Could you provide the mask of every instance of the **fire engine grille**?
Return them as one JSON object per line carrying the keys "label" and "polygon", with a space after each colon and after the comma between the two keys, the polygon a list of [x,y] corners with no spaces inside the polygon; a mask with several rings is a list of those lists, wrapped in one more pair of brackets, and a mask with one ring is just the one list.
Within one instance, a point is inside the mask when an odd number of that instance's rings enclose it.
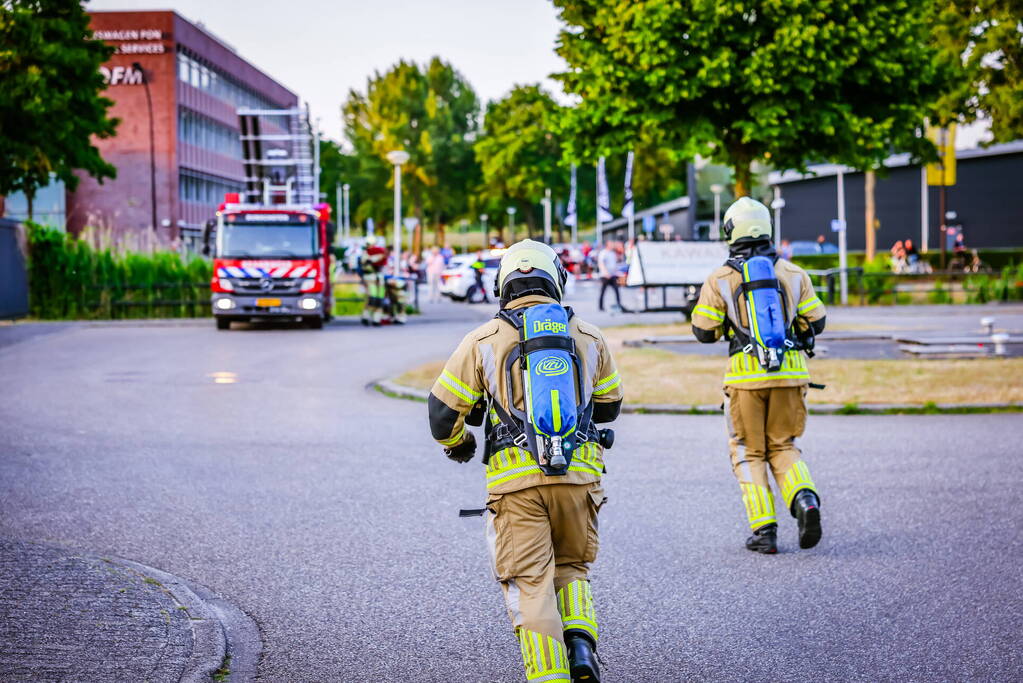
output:
{"label": "fire engine grille", "polygon": [[292,278],[239,279],[230,280],[235,292],[242,294],[249,294],[253,295],[268,294],[274,293],[278,294],[299,293],[300,279]]}

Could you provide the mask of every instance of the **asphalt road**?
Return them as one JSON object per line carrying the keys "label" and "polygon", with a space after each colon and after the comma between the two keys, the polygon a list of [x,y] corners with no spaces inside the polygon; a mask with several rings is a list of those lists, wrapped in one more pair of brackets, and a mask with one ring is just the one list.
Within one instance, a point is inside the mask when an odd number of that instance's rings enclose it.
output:
{"label": "asphalt road", "polygon": [[[265,681],[519,681],[522,677],[518,653],[486,561],[480,520],[457,518],[458,507],[479,507],[484,497],[479,460],[461,466],[447,461],[429,438],[425,405],[386,398],[365,388],[370,381],[446,354],[468,328],[489,315],[486,308],[441,306],[404,328],[367,329],[342,321],[323,330],[243,329],[218,333],[208,321],[173,324],[87,324],[0,327],[0,537],[39,541],[136,560],[210,587],[256,619],[265,643],[259,676]],[[602,512],[602,551],[593,571],[607,681],[750,680],[1017,680],[1023,676],[1021,570],[1023,555],[1023,418],[1004,415],[812,417],[802,446],[823,495],[825,538],[814,551],[797,551],[793,520],[782,520],[781,553],[771,558],[746,552],[740,498],[727,464],[723,418],[629,415],[620,421],[605,483],[611,500]]]}

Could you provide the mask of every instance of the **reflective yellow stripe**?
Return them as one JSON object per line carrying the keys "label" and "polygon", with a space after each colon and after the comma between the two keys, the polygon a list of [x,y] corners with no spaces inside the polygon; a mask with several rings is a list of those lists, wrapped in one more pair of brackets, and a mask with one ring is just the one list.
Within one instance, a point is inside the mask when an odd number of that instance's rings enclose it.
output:
{"label": "reflective yellow stripe", "polygon": [[446,447],[452,446],[460,442],[466,433],[466,429],[464,425],[463,426],[459,433],[455,436],[449,439],[439,441],[440,444]]}
{"label": "reflective yellow stripe", "polygon": [[557,639],[520,627],[517,631],[527,681],[534,682],[557,681],[571,681],[569,670],[567,651],[563,643]]}
{"label": "reflective yellow stripe", "polygon": [[723,311],[702,305],[697,305],[693,310],[694,315],[699,314],[718,322],[723,322],[725,315]]}
{"label": "reflective yellow stripe", "polygon": [[795,462],[783,478],[781,482],[781,493],[787,507],[791,507],[792,502],[796,494],[800,491],[806,489],[816,492],[815,486],[810,475],[808,467],[804,461],[800,460]]}
{"label": "reflective yellow stripe", "polygon": [[[487,487],[491,488],[519,478],[536,474],[544,474],[529,451],[513,446],[492,454],[487,466]],[[599,477],[603,474],[602,450],[597,443],[583,442],[573,452],[569,470]]]}
{"label": "reflective yellow stripe", "polygon": [[821,300],[815,295],[805,300],[798,305],[797,310],[800,313],[804,313],[814,309],[822,305]]}
{"label": "reflective yellow stripe", "polygon": [[[749,321],[751,329],[751,333],[755,340],[765,347],[767,345],[763,342],[759,330],[757,317],[755,314],[755,304],[754,293],[752,290],[747,292],[746,296],[749,304]],[[748,268],[748,263],[743,263],[743,270],[744,280],[748,282],[750,279]]]}
{"label": "reflective yellow stripe", "polygon": [[551,390],[552,412],[553,428],[555,432],[560,432],[561,428],[561,416],[560,409],[559,390]]}
{"label": "reflective yellow stripe", "polygon": [[477,392],[460,380],[450,372],[445,369],[438,380],[444,387],[467,402],[473,403],[482,396],[482,392]]}
{"label": "reflective yellow stripe", "polygon": [[600,380],[594,387],[593,395],[602,395],[607,393],[619,386],[621,382],[619,373],[617,371]]}
{"label": "reflective yellow stripe", "polygon": [[557,594],[556,599],[564,630],[576,629],[584,631],[592,637],[596,643],[598,636],[598,626],[589,582],[584,580],[576,580],[563,587]]}
{"label": "reflective yellow stripe", "polygon": [[773,494],[768,488],[747,482],[741,482],[740,486],[743,493],[743,501],[745,506],[750,527],[754,530],[767,524],[776,522],[775,508]]}
{"label": "reflective yellow stripe", "polygon": [[601,389],[593,391],[593,395],[603,395],[608,393],[614,389],[620,386],[621,382],[617,380],[612,384]]}
{"label": "reflective yellow stripe", "polygon": [[802,353],[795,351],[789,351],[784,354],[781,367],[775,372],[767,372],[760,366],[759,361],[750,354],[738,353],[732,356],[730,360],[729,370],[725,376],[725,384],[732,384],[777,379],[808,379],[810,375]]}

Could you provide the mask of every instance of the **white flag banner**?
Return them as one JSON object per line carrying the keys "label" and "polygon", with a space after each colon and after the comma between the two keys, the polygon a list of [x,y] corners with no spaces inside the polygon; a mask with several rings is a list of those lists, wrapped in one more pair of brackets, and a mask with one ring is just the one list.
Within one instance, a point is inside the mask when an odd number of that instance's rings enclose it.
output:
{"label": "white flag banner", "polygon": [[632,217],[634,213],[634,203],[632,189],[632,176],[634,156],[634,152],[630,151],[627,156],[625,175],[624,200],[624,205],[622,211],[623,217]]}
{"label": "white flag banner", "polygon": [[573,163],[571,167],[570,194],[566,210],[566,214],[563,220],[563,225],[571,227],[577,225],[577,176],[576,167]]}
{"label": "white flag banner", "polygon": [[606,178],[605,157],[600,157],[598,161],[597,170],[597,217],[599,223],[605,223],[613,220],[613,215],[610,210],[610,195]]}

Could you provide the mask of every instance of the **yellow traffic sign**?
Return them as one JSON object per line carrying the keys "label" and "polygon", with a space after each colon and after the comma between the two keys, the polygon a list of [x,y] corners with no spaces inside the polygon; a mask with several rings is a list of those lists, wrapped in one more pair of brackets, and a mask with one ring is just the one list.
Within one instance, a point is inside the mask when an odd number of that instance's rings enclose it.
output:
{"label": "yellow traffic sign", "polygon": [[956,184],[956,171],[955,138],[956,124],[952,123],[946,129],[928,125],[927,136],[936,146],[939,156],[939,162],[928,164],[926,168],[927,184],[931,186],[950,186]]}

